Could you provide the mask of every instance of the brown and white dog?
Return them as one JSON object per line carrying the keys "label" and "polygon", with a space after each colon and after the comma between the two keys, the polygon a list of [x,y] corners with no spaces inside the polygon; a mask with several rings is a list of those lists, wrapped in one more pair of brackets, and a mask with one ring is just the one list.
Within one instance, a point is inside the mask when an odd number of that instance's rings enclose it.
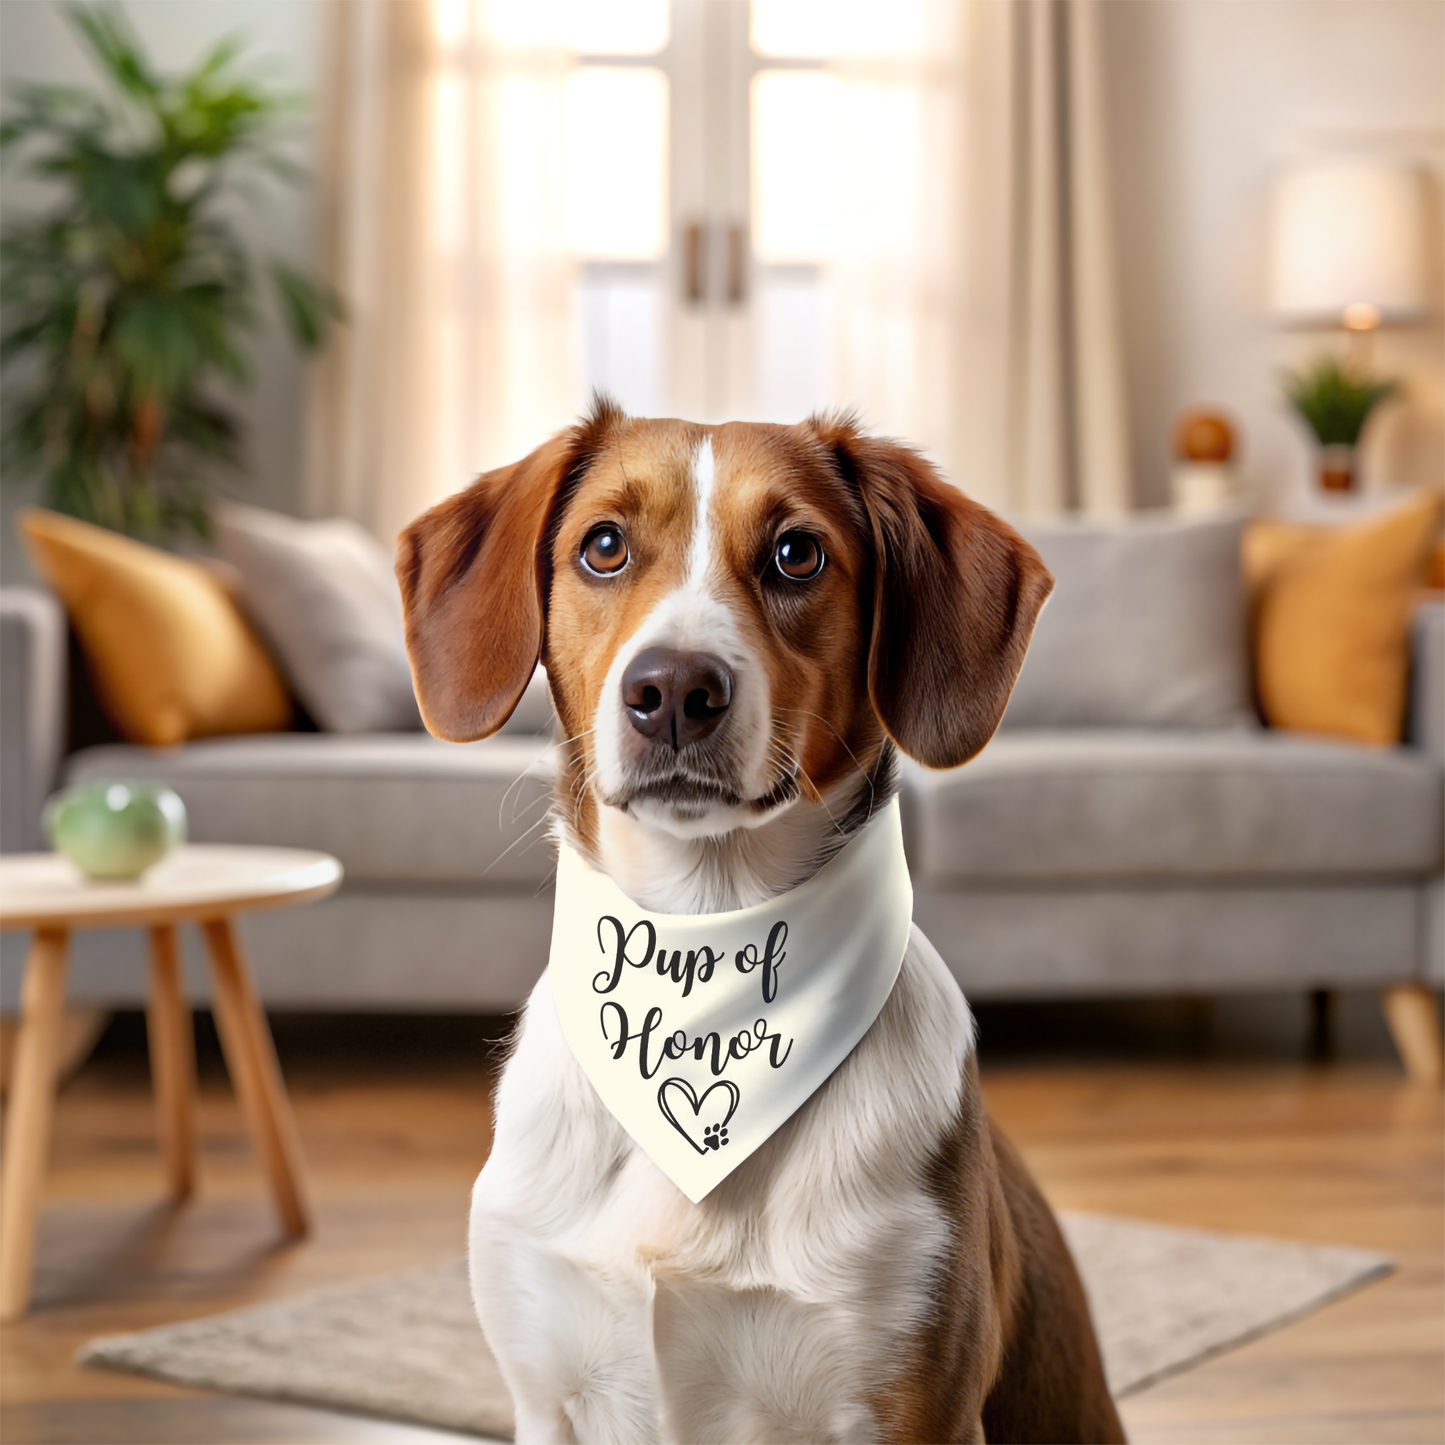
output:
{"label": "brown and white dog", "polygon": [[[997,726],[1052,580],[1036,553],[1006,524],[963,496],[909,447],[864,436],[848,418],[815,418],[796,427],[629,419],[603,401],[585,422],[430,510],[401,535],[398,562],[416,690],[430,731],[457,742],[487,737],[508,718],[541,659],[562,729],[554,809],[557,833],[645,909],[692,914],[744,908],[804,882],[894,794],[897,749],[931,767],[955,767],[979,752]],[[473,1194],[469,1258],[476,1308],[516,1403],[518,1441],[1122,1441],[1078,1277],[1053,1217],[1012,1147],[990,1125],[979,1093],[970,1010],[940,956],[915,927],[891,997],[863,1040],[791,1120],[698,1204],[689,1203],[606,1111],[568,1047],[545,989],[528,1004],[497,1093],[494,1147]]]}

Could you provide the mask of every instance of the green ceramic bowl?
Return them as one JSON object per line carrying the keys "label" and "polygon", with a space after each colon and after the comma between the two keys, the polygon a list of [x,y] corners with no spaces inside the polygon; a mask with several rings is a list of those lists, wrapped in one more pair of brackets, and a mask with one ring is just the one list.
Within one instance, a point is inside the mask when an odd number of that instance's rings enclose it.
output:
{"label": "green ceramic bowl", "polygon": [[67,855],[85,873],[95,879],[133,879],[166,856],[171,849],[186,841],[186,812],[182,799],[169,787],[152,781],[98,780],[61,791],[48,800],[41,821],[56,848]]}

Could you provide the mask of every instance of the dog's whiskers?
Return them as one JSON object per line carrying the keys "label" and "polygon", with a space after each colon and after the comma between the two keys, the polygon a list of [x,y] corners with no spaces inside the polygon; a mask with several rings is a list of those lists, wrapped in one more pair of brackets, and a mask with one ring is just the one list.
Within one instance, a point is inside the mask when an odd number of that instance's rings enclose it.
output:
{"label": "dog's whiskers", "polygon": [[[524,781],[532,774],[532,770],[536,765],[534,760],[528,764],[508,785],[499,801],[498,816],[498,828],[504,827],[504,813],[509,798],[515,789],[519,790]],[[511,817],[512,822],[518,821],[519,814],[514,810]]]}
{"label": "dog's whiskers", "polygon": [[870,817],[876,809],[876,793],[870,772],[865,770],[847,742],[828,719],[810,710],[784,707],[779,706],[778,711],[796,713],[813,718],[823,723],[835,737],[846,752],[856,768],[868,784],[870,792],[870,802],[869,811]]}
{"label": "dog's whiskers", "polygon": [[564,747],[581,740],[594,734],[597,730],[596,725],[569,737],[554,738],[554,746]]}
{"label": "dog's whiskers", "polygon": [[488,865],[478,876],[483,878],[516,848],[526,841],[539,829],[545,826],[549,820],[549,813],[544,811],[543,815],[531,824]]}

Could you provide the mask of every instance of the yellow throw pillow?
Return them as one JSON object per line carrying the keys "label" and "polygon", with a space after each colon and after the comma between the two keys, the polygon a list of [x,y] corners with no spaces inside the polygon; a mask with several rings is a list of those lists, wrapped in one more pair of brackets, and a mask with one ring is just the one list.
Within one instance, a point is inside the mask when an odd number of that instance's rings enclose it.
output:
{"label": "yellow throw pillow", "polygon": [[1429,552],[1440,531],[1445,495],[1432,489],[1419,492],[1399,506],[1348,525],[1312,525],[1266,520],[1252,522],[1244,538],[1244,571],[1252,592],[1256,686],[1263,715],[1271,726],[1386,745],[1400,742],[1405,717],[1409,662],[1408,637],[1412,608],[1423,580]]}
{"label": "yellow throw pillow", "polygon": [[122,736],[134,743],[165,746],[204,736],[282,730],[292,721],[292,704],[278,671],[220,581],[199,563],[166,553],[97,526],[45,510],[26,507],[18,518],[19,529],[38,568],[64,603],[86,659],[98,701]]}
{"label": "yellow throw pillow", "polygon": [[1445,540],[1440,540],[1431,550],[1427,564],[1425,585],[1427,589],[1436,591],[1445,590]]}

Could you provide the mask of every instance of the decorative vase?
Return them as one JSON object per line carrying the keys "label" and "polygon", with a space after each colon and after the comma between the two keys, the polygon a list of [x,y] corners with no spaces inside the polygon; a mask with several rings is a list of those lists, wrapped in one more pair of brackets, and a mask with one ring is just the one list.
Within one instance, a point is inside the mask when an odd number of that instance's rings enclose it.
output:
{"label": "decorative vase", "polygon": [[41,820],[55,847],[69,857],[85,874],[95,879],[134,880],[186,839],[186,810],[180,797],[169,787],[152,781],[99,780],[66,789],[49,798]]}
{"label": "decorative vase", "polygon": [[1171,475],[1171,495],[1175,509],[1186,514],[1208,513],[1231,505],[1238,500],[1239,486],[1232,459],[1235,451],[1236,425],[1228,415],[1214,408],[1196,407],[1183,412],[1174,425],[1172,437],[1174,460]]}
{"label": "decorative vase", "polygon": [[1318,452],[1318,469],[1319,485],[1323,491],[1339,493],[1353,491],[1355,486],[1357,453],[1355,447],[1343,444],[1323,445]]}

